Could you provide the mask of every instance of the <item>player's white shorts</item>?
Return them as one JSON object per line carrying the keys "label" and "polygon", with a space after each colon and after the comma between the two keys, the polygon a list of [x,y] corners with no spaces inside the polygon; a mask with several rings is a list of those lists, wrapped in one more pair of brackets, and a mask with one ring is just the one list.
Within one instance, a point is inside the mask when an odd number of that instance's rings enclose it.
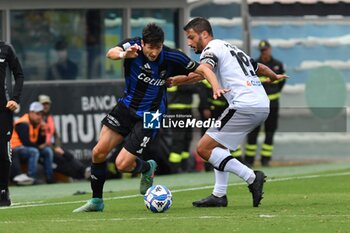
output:
{"label": "player's white shorts", "polygon": [[219,119],[221,122],[221,128],[211,128],[207,130],[206,134],[222,145],[231,150],[236,150],[237,148],[242,142],[246,135],[259,125],[265,121],[269,114],[268,108],[264,111],[246,111],[231,109],[227,108],[222,114]]}

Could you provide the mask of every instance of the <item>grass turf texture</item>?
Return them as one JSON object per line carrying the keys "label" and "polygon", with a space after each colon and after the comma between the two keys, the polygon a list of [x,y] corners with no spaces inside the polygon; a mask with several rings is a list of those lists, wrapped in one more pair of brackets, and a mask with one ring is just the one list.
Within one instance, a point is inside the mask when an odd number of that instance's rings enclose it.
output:
{"label": "grass turf texture", "polygon": [[88,182],[79,182],[68,184],[40,185],[29,187],[11,187],[11,194],[14,205],[8,208],[0,208],[0,232],[95,232],[174,232],[178,233],[197,232],[272,232],[335,232],[339,233],[350,232],[350,164],[342,164],[329,164],[263,169],[268,176],[268,180],[265,186],[265,197],[260,208],[253,208],[251,197],[246,185],[234,175],[230,175],[230,185],[228,189],[228,208],[196,208],[191,205],[192,201],[206,196],[211,193],[214,180],[214,173],[198,173],[156,177],[155,184],[163,184],[169,187],[173,194],[173,206],[165,213],[155,214],[148,211],[144,205],[142,196],[137,194],[138,190],[139,179],[107,180],[105,187],[105,210],[101,213],[71,213],[73,209],[77,208],[90,198],[90,194],[72,196],[77,190],[90,192],[90,186]]}

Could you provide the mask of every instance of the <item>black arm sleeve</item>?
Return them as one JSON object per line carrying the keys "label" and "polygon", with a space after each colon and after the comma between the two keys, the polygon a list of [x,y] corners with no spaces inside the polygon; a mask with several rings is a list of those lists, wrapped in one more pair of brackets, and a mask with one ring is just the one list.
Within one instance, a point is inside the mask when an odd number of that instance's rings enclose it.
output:
{"label": "black arm sleeve", "polygon": [[12,46],[10,45],[9,44],[8,57],[8,61],[9,67],[12,72],[14,76],[15,82],[14,90],[13,91],[13,95],[11,99],[12,100],[16,101],[18,104],[20,101],[20,97],[22,92],[24,77],[22,68],[20,63],[18,59]]}
{"label": "black arm sleeve", "polygon": [[199,64],[195,61],[182,52],[178,50],[169,48],[170,47],[165,46],[163,47],[164,53],[164,62],[168,63],[168,67],[172,68],[170,70],[170,74],[169,72],[168,77],[170,77],[180,75],[187,75],[192,72],[193,72],[198,68]]}
{"label": "black arm sleeve", "polygon": [[37,148],[39,146],[36,144],[31,142],[29,136],[29,126],[25,123],[20,123],[16,125],[15,129],[17,133],[18,134],[21,141],[24,146],[28,146]]}

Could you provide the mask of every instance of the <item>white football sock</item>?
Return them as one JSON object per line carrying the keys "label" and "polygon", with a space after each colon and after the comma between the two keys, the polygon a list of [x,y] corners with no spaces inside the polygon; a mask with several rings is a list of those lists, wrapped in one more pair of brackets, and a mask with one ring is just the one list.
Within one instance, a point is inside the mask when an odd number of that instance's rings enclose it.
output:
{"label": "white football sock", "polygon": [[[240,177],[244,180],[249,184],[253,183],[255,179],[255,175],[253,170],[249,168],[237,160],[237,159],[234,158],[229,160],[228,161],[222,170],[233,173]],[[219,169],[221,162],[222,164],[223,160],[230,156],[231,156],[228,150],[223,149],[219,147],[215,147],[217,148],[214,148],[210,157],[208,161],[215,167]]]}
{"label": "white football sock", "polygon": [[229,175],[229,173],[227,172],[220,171],[216,169],[214,169],[215,175],[215,184],[214,189],[212,194],[218,197],[222,197],[222,196],[226,195],[227,191],[227,186]]}

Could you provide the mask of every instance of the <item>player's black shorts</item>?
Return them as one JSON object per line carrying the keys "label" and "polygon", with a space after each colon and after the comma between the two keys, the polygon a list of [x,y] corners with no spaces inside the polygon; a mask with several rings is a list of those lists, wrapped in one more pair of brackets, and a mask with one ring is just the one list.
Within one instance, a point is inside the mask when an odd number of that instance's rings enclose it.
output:
{"label": "player's black shorts", "polygon": [[124,148],[131,153],[137,156],[140,156],[148,145],[150,141],[156,135],[156,130],[152,129],[143,129],[143,118],[138,116],[129,109],[122,103],[118,102],[117,104],[106,117],[102,120],[102,124],[106,126],[116,132],[122,135],[126,139],[125,141]]}

